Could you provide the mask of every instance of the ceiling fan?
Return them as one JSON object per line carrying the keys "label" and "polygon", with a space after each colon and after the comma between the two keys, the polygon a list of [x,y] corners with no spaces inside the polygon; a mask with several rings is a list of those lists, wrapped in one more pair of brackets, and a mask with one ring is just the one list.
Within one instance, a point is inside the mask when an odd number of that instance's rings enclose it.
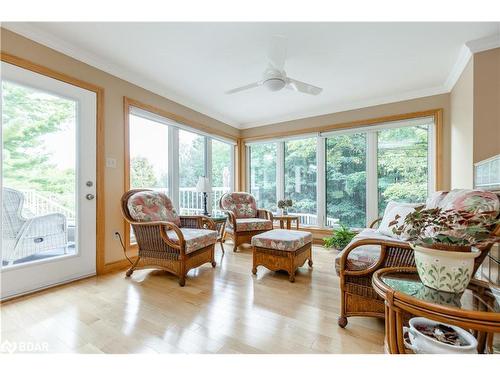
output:
{"label": "ceiling fan", "polygon": [[295,91],[313,95],[317,95],[321,93],[323,89],[319,87],[288,77],[284,69],[286,57],[286,38],[282,36],[273,36],[271,46],[268,55],[268,67],[264,72],[261,80],[250,84],[227,91],[226,94],[233,94],[242,91],[262,86],[266,87],[269,91],[278,91],[285,88]]}

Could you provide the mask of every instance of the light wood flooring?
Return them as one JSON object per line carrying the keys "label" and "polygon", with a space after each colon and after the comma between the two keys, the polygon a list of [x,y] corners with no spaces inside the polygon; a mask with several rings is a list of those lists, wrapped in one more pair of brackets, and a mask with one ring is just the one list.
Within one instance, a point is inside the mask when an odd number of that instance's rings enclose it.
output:
{"label": "light wood flooring", "polygon": [[206,265],[190,272],[184,288],[179,287],[176,277],[160,271],[137,270],[130,278],[125,278],[124,271],[80,281],[25,297],[0,305],[1,319],[1,341],[46,343],[49,352],[106,353],[362,353],[383,353],[384,321],[372,318],[351,318],[347,327],[343,329],[336,324],[339,308],[339,281],[332,266],[336,252],[317,246],[313,248],[314,269],[310,270],[306,265],[297,272],[295,284],[289,283],[287,274],[271,272],[259,266],[256,278],[251,273],[252,256],[250,247],[241,246],[239,252],[233,254],[228,243],[225,256],[217,249],[217,268]]}

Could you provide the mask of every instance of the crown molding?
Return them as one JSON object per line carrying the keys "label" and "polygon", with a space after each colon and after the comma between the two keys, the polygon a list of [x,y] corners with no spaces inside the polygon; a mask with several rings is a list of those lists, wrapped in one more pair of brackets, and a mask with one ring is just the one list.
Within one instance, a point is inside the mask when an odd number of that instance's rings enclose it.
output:
{"label": "crown molding", "polygon": [[65,41],[27,22],[6,23],[2,22],[0,26],[4,28],[29,39],[91,66],[163,97],[169,100],[193,110],[218,121],[239,129],[239,124],[235,121],[224,116],[167,89],[163,85],[159,85],[155,82],[139,73],[125,69],[116,64],[110,63],[99,57],[80,48],[76,48]]}
{"label": "crown molding", "polygon": [[240,129],[246,129],[269,125],[275,125],[290,121],[297,121],[306,120],[312,117],[319,117],[346,111],[355,110],[372,107],[380,105],[395,103],[403,101],[427,97],[437,95],[449,93],[449,91],[443,86],[437,86],[437,87],[414,90],[399,94],[356,101],[352,101],[348,103],[343,103],[333,106],[328,106],[328,109],[322,110],[312,111],[308,113],[294,114],[272,118],[263,121],[240,124]]}
{"label": "crown molding", "polygon": [[85,50],[78,48],[55,36],[27,22],[7,23],[3,22],[0,26],[11,31],[68,56],[165,98],[237,129],[245,129],[296,120],[303,120],[308,118],[391,103],[447,93],[451,91],[464,70],[473,54],[487,50],[500,47],[500,33],[468,42],[461,48],[456,61],[445,82],[440,86],[411,91],[389,96],[383,96],[330,106],[326,109],[318,109],[311,111],[270,118],[262,121],[246,123],[240,123],[177,93],[174,92],[139,73],[131,71],[120,66],[109,62]]}
{"label": "crown molding", "polygon": [[459,55],[444,85],[447,90],[451,91],[460,77],[472,56],[477,53],[493,49],[500,47],[500,32],[483,38],[482,38],[466,42],[462,47],[459,53]]}
{"label": "crown molding", "polygon": [[487,37],[474,40],[470,41],[465,44],[472,54],[477,53],[491,49],[500,48],[500,30],[498,33]]}

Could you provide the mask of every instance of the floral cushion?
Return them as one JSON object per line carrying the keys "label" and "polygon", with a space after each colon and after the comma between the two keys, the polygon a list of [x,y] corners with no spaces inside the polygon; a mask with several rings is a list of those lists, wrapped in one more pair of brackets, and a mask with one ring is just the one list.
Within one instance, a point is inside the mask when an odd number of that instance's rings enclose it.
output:
{"label": "floral cushion", "polygon": [[294,251],[302,247],[307,244],[312,242],[312,234],[308,232],[292,230],[276,229],[252,237],[251,242],[252,246],[285,251]]}
{"label": "floral cushion", "polygon": [[[415,211],[415,208],[421,204],[407,203],[402,203],[390,201],[387,205],[381,222],[377,230],[380,234],[386,236],[397,239],[405,240],[409,238],[409,236],[406,231],[400,235],[398,235],[393,232],[393,228],[402,225],[407,215]],[[389,225],[394,221],[397,223],[393,226]],[[397,215],[400,218],[396,219]]]}
{"label": "floral cushion", "polygon": [[255,198],[251,194],[243,192],[237,192],[233,193],[227,193],[222,196],[220,202],[221,208],[228,211],[232,211],[237,218],[255,218],[257,215],[257,208]]}
{"label": "floral cushion", "polygon": [[472,213],[493,212],[492,216],[497,216],[500,209],[500,203],[496,193],[481,190],[459,189],[454,189],[448,193],[444,199],[437,206],[445,210],[451,210],[449,209],[467,211]]}
{"label": "floral cushion", "polygon": [[[260,230],[269,230],[273,229],[273,224],[271,220],[264,219],[258,218],[240,218],[236,220],[237,232],[242,232]],[[234,231],[229,221],[228,221],[226,225],[226,231],[230,232]]]}
{"label": "floral cushion", "polygon": [[181,226],[181,221],[174,208],[171,201],[164,193],[156,191],[142,191],[134,194],[128,200],[127,205],[130,215],[133,220],[140,222],[165,221],[171,222],[178,226]]}
{"label": "floral cushion", "polygon": [[[186,254],[190,253],[202,248],[216,243],[217,237],[217,232],[212,230],[202,229],[180,228],[185,240],[185,248]],[[179,240],[177,234],[172,229],[166,232],[170,240],[178,244]]]}
{"label": "floral cushion", "polygon": [[[381,250],[380,245],[363,245],[356,248],[349,253],[347,260],[347,268],[350,270],[361,270],[367,268],[379,260]],[[366,228],[356,235],[346,247],[345,249],[349,248],[354,242],[364,239],[372,239],[406,243],[406,242],[399,240],[380,234],[376,229]],[[340,259],[345,251],[341,251],[335,258],[335,267],[337,274],[339,274],[340,268]]]}

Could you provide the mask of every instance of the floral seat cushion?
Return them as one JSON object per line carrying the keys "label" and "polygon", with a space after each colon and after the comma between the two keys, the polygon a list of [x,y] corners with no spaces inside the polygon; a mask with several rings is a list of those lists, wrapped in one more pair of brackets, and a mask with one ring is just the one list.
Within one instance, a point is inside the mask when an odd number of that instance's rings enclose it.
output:
{"label": "floral seat cushion", "polygon": [[255,199],[251,194],[243,192],[236,192],[232,193],[227,193],[222,196],[220,202],[221,207],[223,210],[232,211],[236,218],[255,218],[257,215],[257,207]]}
{"label": "floral seat cushion", "polygon": [[[217,232],[212,230],[202,229],[180,228],[185,240],[185,248],[186,254],[188,254],[205,247],[216,243],[217,239]],[[166,232],[168,237],[172,242],[179,243],[178,235],[172,229]]]}
{"label": "floral seat cushion", "polygon": [[[260,218],[237,218],[236,221],[237,232],[243,232],[261,230],[269,230],[273,229],[273,225],[271,220],[264,219]],[[235,231],[232,226],[228,220],[225,230],[232,233]]]}
{"label": "floral seat cushion", "polygon": [[274,229],[275,230],[268,231],[252,237],[251,242],[252,246],[284,251],[296,251],[307,244],[312,242],[312,234],[308,232],[292,230]]}
{"label": "floral seat cushion", "polygon": [[180,218],[177,214],[170,199],[163,192],[153,191],[141,191],[133,194],[129,199],[127,203],[127,207],[133,220],[140,222],[164,221],[171,222],[178,226],[182,225],[181,224]]}
{"label": "floral seat cushion", "polygon": [[[381,249],[380,245],[363,245],[356,248],[349,253],[347,260],[347,268],[350,270],[360,270],[365,269],[377,262],[380,256]],[[366,228],[356,235],[346,247],[345,249],[349,248],[351,245],[360,240],[367,239],[372,239],[396,242],[406,243],[406,242],[381,234],[376,229]],[[335,259],[335,268],[338,275],[340,271],[340,260],[345,250],[337,255]]]}

